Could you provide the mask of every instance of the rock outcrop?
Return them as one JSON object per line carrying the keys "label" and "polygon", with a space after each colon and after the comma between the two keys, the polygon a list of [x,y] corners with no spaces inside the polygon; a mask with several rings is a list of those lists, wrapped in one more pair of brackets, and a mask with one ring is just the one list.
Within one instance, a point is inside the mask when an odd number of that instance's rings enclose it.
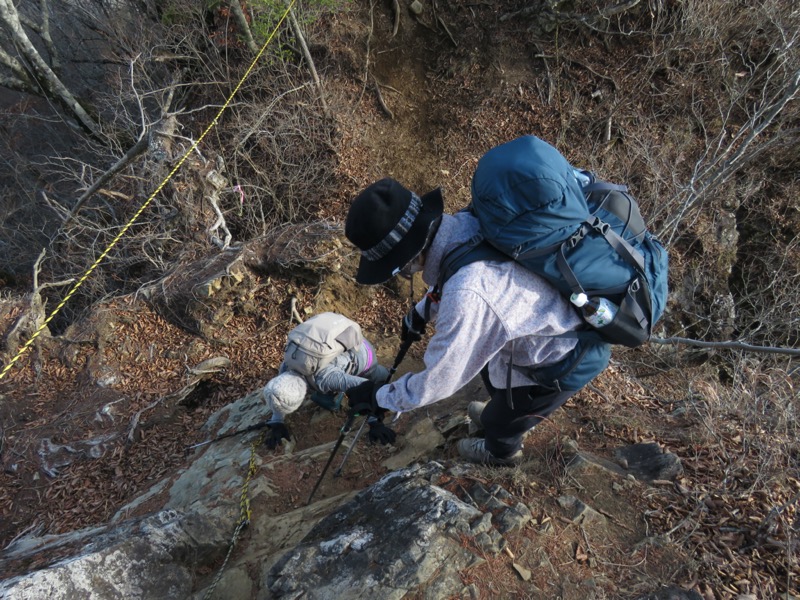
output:
{"label": "rock outcrop", "polygon": [[[334,442],[264,457],[255,451],[259,430],[196,447],[187,467],[154,485],[148,492],[117,512],[109,524],[60,535],[22,537],[6,548],[0,568],[28,573],[0,582],[0,596],[14,600],[30,599],[117,598],[136,599],[343,598],[398,599],[411,594],[425,598],[470,597],[478,592],[474,584],[465,583],[464,576],[488,560],[502,559],[534,597],[549,597],[533,581],[546,576],[548,585],[587,593],[599,585],[613,591],[613,582],[594,578],[578,582],[555,569],[545,548],[556,526],[567,524],[561,534],[570,545],[569,555],[591,567],[596,564],[582,543],[583,538],[617,540],[634,535],[627,504],[614,498],[632,489],[645,474],[658,480],[677,474],[679,464],[654,444],[620,449],[615,463],[580,450],[574,442],[564,443],[565,472],[574,483],[556,498],[524,492],[539,484],[529,478],[525,465],[514,471],[497,471],[502,480],[517,481],[522,494],[492,481],[492,471],[483,467],[429,458],[441,454],[449,436],[467,433],[465,420],[447,413],[435,419],[423,416],[408,424],[403,445],[382,463],[389,472],[361,492],[321,495],[316,503],[275,514],[264,507],[287,493],[274,479],[281,469],[303,480],[307,464],[327,458]],[[207,424],[209,439],[249,428],[263,420],[266,408],[255,392],[215,413]],[[509,540],[518,545],[527,531],[523,555],[515,559]],[[528,468],[537,470],[534,458]]]}

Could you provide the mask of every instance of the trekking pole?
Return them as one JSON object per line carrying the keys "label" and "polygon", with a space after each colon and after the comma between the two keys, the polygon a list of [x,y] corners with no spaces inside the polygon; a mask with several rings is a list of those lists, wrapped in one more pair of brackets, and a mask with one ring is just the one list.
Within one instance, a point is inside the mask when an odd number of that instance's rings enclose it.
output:
{"label": "trekking pole", "polygon": [[[408,340],[402,344],[394,363],[385,381],[384,385],[389,383],[403,359],[413,343],[413,340]],[[355,436],[352,443],[345,454],[340,465],[334,473],[332,477],[336,477],[340,476],[344,466],[355,446],[369,418],[365,418]]]}
{"label": "trekking pole", "polygon": [[367,417],[362,421],[361,425],[357,431],[350,446],[347,450],[339,467],[334,471],[333,476],[335,478],[340,476],[343,468],[349,456],[352,452],[358,441],[367,423],[369,418]]}
{"label": "trekking pole", "polygon": [[187,452],[192,449],[204,446],[218,441],[227,438],[264,428],[268,426],[268,421],[265,421],[249,426],[244,429],[224,434],[203,442],[185,447]]}
{"label": "trekking pole", "polygon": [[359,415],[355,414],[351,414],[341,429],[339,437],[332,451],[330,456],[321,473],[315,485],[310,494],[307,502],[307,506],[310,505],[311,501],[333,460],[346,435],[350,430],[356,417]]}
{"label": "trekking pole", "polygon": [[[346,435],[351,429],[355,419],[359,414],[351,414],[341,429],[339,437],[334,447],[328,460],[308,498],[307,505],[311,504],[311,501],[340,447],[343,442]],[[390,381],[412,344],[413,340],[406,340],[402,345],[386,380],[386,384]],[[359,431],[349,449],[340,468],[344,463],[363,429],[367,419],[366,417]]]}

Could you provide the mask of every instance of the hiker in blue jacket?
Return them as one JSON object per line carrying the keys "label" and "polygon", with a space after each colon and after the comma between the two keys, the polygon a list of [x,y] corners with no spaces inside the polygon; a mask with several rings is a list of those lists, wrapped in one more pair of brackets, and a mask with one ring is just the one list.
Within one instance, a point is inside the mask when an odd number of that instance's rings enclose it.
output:
{"label": "hiker in blue jacket", "polygon": [[[311,387],[311,400],[328,410],[338,410],[344,392],[363,383],[368,382],[379,385],[385,383],[388,377],[388,370],[377,362],[377,357],[373,347],[365,338],[358,348],[351,351],[343,351],[334,358],[332,362],[319,369],[310,380],[281,364],[278,375],[269,381],[262,390],[262,396],[272,414],[268,423],[269,430],[264,441],[269,449],[275,449],[283,439],[289,439],[290,433],[284,421],[285,416],[297,410],[302,404]],[[395,442],[395,432],[374,415],[368,418],[369,428],[368,436],[371,441],[388,444]]]}
{"label": "hiker in blue jacket", "polygon": [[[348,391],[350,404],[379,415],[388,410],[404,412],[447,398],[480,374],[489,393],[489,402],[470,402],[468,415],[483,429],[485,438],[465,438],[458,443],[459,454],[468,461],[496,465],[515,465],[522,460],[523,435],[557,409],[607,366],[611,350],[606,343],[555,336],[581,328],[583,321],[571,304],[549,282],[512,260],[486,260],[465,265],[447,280],[436,303],[421,302],[402,320],[402,338],[420,340],[428,320],[436,325],[424,356],[425,370],[405,375],[382,387],[370,381]],[[360,284],[379,284],[398,274],[408,277],[418,271],[429,286],[438,282],[441,263],[447,252],[478,233],[479,223],[470,213],[443,214],[443,198],[439,188],[420,197],[392,179],[386,178],[369,185],[352,202],[345,225],[345,236],[362,251],[356,279]]]}

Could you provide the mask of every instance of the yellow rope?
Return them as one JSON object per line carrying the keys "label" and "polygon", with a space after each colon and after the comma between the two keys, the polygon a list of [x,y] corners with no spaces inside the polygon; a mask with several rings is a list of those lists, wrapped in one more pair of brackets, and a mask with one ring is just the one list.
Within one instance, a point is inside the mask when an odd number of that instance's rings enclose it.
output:
{"label": "yellow rope", "polygon": [[65,296],[28,340],[0,373],[0,380],[2,380],[12,367],[32,345],[56,315],[71,298],[140,216],[151,202],[170,180],[211,130],[218,125],[219,119],[230,104],[235,96],[258,62],[296,1],[291,1],[270,35],[214,118],[198,138],[184,154],[165,178],[143,203],[132,217],[112,240],[86,272],[82,275]]}
{"label": "yellow rope", "polygon": [[261,440],[259,439],[251,444],[251,451],[247,476],[244,482],[240,497],[240,516],[232,536],[226,556],[215,577],[211,584],[203,596],[203,600],[208,600],[217,586],[220,580],[241,532],[250,522],[251,516],[250,502],[248,497],[249,489],[249,485],[257,470],[256,457],[256,449]]}

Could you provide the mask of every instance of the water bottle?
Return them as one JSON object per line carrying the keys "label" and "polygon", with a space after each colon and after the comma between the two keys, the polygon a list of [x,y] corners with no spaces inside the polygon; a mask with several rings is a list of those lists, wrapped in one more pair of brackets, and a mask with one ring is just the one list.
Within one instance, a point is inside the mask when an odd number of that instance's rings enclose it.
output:
{"label": "water bottle", "polygon": [[602,297],[588,297],[585,293],[571,294],[570,300],[573,304],[581,309],[582,317],[589,323],[595,327],[601,328],[611,323],[617,313],[618,307],[613,303],[607,299]]}

